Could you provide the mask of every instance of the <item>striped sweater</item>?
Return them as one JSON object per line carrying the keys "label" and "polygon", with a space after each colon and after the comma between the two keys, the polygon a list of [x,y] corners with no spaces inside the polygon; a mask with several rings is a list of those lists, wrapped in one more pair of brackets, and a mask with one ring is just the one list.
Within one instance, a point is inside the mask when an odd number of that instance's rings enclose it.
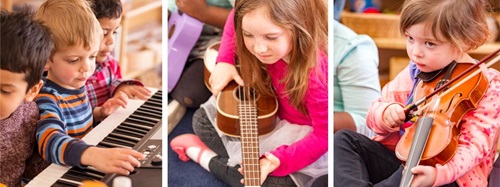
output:
{"label": "striped sweater", "polygon": [[80,139],[92,129],[93,118],[92,113],[92,109],[89,103],[84,86],[77,90],[71,90],[64,88],[47,79],[39,94],[35,99],[39,109],[40,117],[36,132],[36,138],[38,145],[38,149],[43,158],[53,163],[71,166],[77,166],[81,167],[80,162],[83,151],[90,146]]}

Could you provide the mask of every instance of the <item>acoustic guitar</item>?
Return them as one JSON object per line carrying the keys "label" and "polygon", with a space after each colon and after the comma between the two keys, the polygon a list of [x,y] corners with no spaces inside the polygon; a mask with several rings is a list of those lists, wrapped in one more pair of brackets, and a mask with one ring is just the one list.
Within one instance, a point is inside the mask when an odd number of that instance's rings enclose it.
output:
{"label": "acoustic guitar", "polygon": [[183,71],[185,64],[192,49],[195,45],[202,31],[203,27],[203,23],[196,19],[191,17],[184,13],[178,10],[171,12],[168,22],[168,90],[169,94],[176,85]]}
{"label": "acoustic guitar", "polygon": [[[258,94],[250,88],[240,86],[233,80],[220,92],[217,98],[217,127],[224,133],[229,136],[240,137],[241,141],[243,174],[245,186],[260,186],[259,135],[267,134],[273,130],[275,126],[275,120],[278,103],[275,97],[265,97]],[[220,43],[215,43],[208,47],[204,57],[205,67],[204,79],[207,86],[210,89],[208,81],[211,73],[214,69]]]}

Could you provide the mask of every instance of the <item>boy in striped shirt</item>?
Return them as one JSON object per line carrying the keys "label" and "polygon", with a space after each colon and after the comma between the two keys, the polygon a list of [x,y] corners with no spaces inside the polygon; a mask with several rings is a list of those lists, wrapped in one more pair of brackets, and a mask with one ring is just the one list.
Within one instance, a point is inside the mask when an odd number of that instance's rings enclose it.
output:
{"label": "boy in striped shirt", "polygon": [[102,31],[99,24],[86,0],[47,0],[37,11],[35,17],[51,30],[54,37],[55,47],[46,66],[48,72],[45,83],[35,100],[39,108],[40,116],[36,133],[38,149],[43,158],[53,163],[80,167],[91,166],[105,173],[115,173],[127,175],[141,164],[137,161],[145,156],[134,150],[122,148],[100,148],[87,144],[80,139],[92,130],[93,117],[101,119],[113,112],[120,106],[125,107],[128,97],[122,93],[117,97],[112,98],[107,101],[108,105],[92,110],[86,94],[85,83],[95,70],[95,60],[102,37]]}

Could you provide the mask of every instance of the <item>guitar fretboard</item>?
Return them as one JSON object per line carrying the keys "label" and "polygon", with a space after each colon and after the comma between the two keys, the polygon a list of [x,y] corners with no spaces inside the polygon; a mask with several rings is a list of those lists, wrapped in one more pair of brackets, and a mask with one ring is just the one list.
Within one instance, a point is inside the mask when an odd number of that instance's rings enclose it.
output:
{"label": "guitar fretboard", "polygon": [[244,99],[239,101],[239,110],[241,137],[242,158],[244,181],[244,186],[260,186],[260,175],[259,152],[258,123],[257,122],[257,110],[253,99],[246,100]]}

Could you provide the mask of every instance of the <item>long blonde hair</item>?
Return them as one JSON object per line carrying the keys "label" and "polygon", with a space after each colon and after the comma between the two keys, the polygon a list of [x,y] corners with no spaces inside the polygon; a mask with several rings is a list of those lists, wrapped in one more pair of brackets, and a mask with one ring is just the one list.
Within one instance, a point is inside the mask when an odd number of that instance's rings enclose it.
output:
{"label": "long blonde hair", "polygon": [[292,47],[289,55],[290,59],[288,63],[286,76],[280,81],[285,83],[285,90],[283,94],[289,97],[289,103],[303,113],[307,112],[305,107],[304,98],[307,92],[310,73],[317,70],[316,66],[318,61],[322,55],[327,55],[327,46],[328,18],[327,7],[324,0],[237,0],[235,7],[235,14],[234,18],[235,22],[237,50],[237,57],[241,67],[241,75],[246,85],[250,86],[260,94],[267,95],[274,95],[270,89],[271,85],[270,78],[263,63],[262,63],[245,47],[242,32],[242,18],[248,13],[258,8],[265,8],[271,21],[278,26],[283,28],[291,33],[292,42]]}

